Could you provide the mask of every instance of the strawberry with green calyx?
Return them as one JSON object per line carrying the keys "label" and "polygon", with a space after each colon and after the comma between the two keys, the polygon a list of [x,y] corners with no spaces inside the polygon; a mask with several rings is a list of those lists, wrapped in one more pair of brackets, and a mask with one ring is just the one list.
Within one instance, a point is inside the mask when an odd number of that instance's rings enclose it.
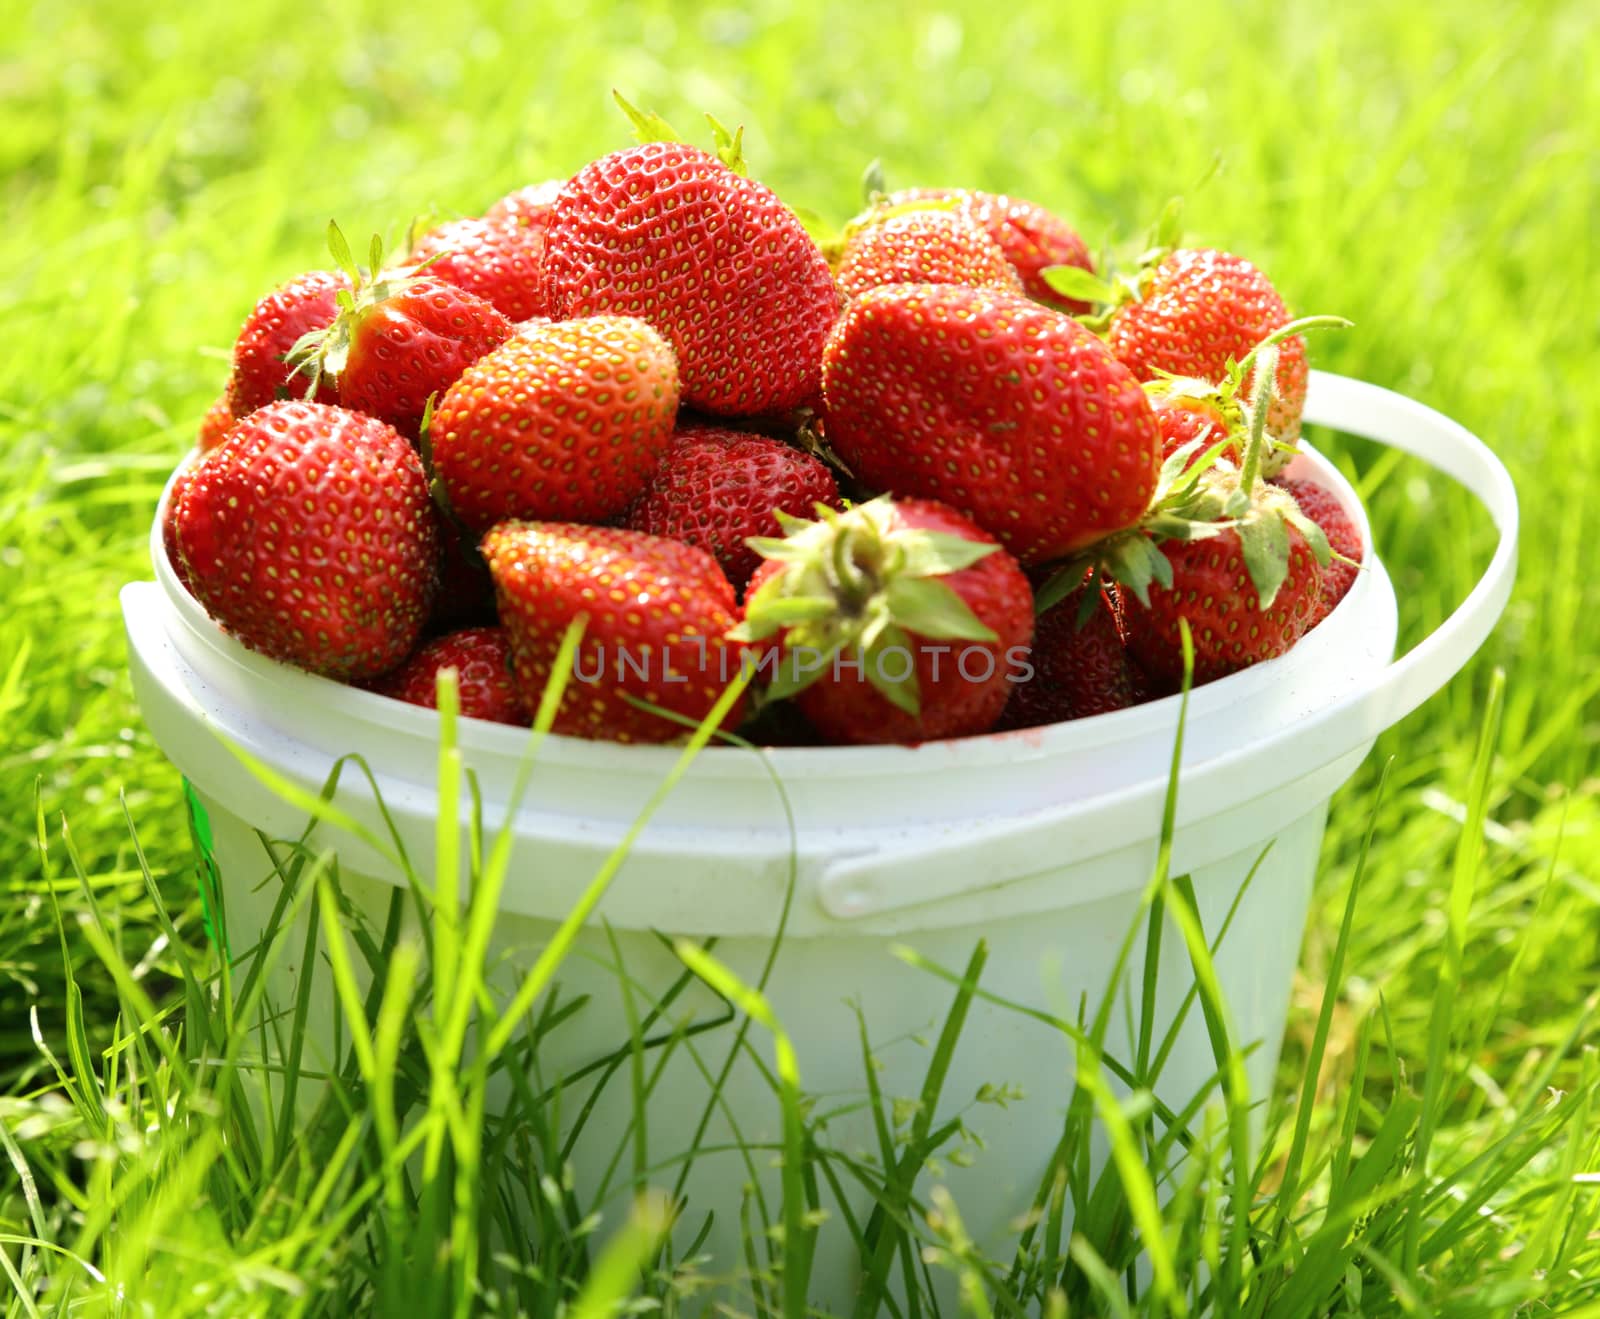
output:
{"label": "strawberry with green calyx", "polygon": [[260,300],[250,312],[234,344],[231,370],[225,397],[229,409],[236,418],[274,401],[292,397],[330,404],[340,403],[335,379],[312,381],[300,374],[290,356],[305,336],[327,329],[339,312],[338,295],[351,285],[346,275],[335,271],[311,271],[290,280]]}
{"label": "strawberry with green calyx", "polygon": [[338,292],[338,314],[326,329],[308,333],[295,344],[290,359],[296,370],[305,374],[315,390],[327,378],[337,383],[341,405],[387,422],[414,440],[429,397],[449,387],[470,364],[512,336],[512,322],[485,300],[415,268],[384,268],[381,240],[374,235],[367,271],[360,270],[338,225],[329,223],[329,245],[336,261],[350,278],[351,286]]}
{"label": "strawberry with green calyx", "polygon": [[1025,574],[991,535],[955,510],[933,501],[878,498],[841,513],[819,506],[815,522],[778,515],[787,534],[781,539],[757,538],[751,545],[767,560],[752,579],[738,640],[777,648],[762,661],[771,672],[767,700],[794,698],[807,719],[828,741],[840,743],[911,743],[986,733],[998,719],[1033,634],[1032,597]]}
{"label": "strawberry with green calyx", "polygon": [[725,159],[680,142],[654,140],[610,154],[581,169],[558,194],[547,225],[544,276],[552,316],[627,315],[644,319],[670,341],[677,356],[685,404],[718,416],[748,416],[787,411],[806,403],[818,390],[822,346],[838,313],[840,297],[824,255],[793,212],[770,190],[739,172],[738,138],[723,131]]}
{"label": "strawberry with green calyx", "polygon": [[[1222,379],[1228,362],[1291,320],[1285,304],[1263,271],[1243,258],[1215,249],[1173,249],[1141,279],[1139,297],[1112,312],[1106,339],[1114,354],[1142,380],[1154,379],[1157,371],[1205,380]],[[1293,336],[1281,344],[1269,427],[1276,442],[1291,446],[1298,438],[1308,376],[1304,340]]]}
{"label": "strawberry with green calyx", "polygon": [[[682,725],[641,707],[643,702],[697,725],[712,712],[729,684],[743,674],[744,648],[728,638],[739,612],[732,587],[710,554],[682,543],[624,529],[542,522],[506,521],[490,529],[481,546],[495,584],[501,621],[511,639],[516,684],[525,707],[537,710],[569,626],[581,617],[586,620],[569,681],[561,696],[551,729],[575,737],[626,742],[665,742],[683,734]],[[729,710],[725,727],[737,725],[743,699]]]}
{"label": "strawberry with green calyx", "polygon": [[[1181,511],[1158,512],[1174,537],[1159,545],[1158,556],[1124,554],[1122,572],[1129,650],[1158,685],[1170,684],[1182,676],[1181,621],[1193,635],[1195,682],[1204,682],[1286,653],[1309,627],[1321,593],[1321,565],[1328,561],[1328,544],[1320,528],[1302,514],[1288,493],[1261,480],[1260,471],[1277,370],[1277,345],[1265,347],[1257,360],[1261,368],[1249,407],[1250,434],[1241,469],[1218,456],[1179,477],[1188,484]],[[1181,449],[1168,466],[1188,461]]]}
{"label": "strawberry with green calyx", "polygon": [[[1142,381],[1158,380],[1164,375],[1213,382],[1224,380],[1228,363],[1292,320],[1282,299],[1266,275],[1250,261],[1222,250],[1181,247],[1181,205],[1176,199],[1167,206],[1151,234],[1148,248],[1129,271],[1104,277],[1068,265],[1045,270],[1042,276],[1062,295],[1093,304],[1097,311],[1082,318],[1086,325],[1104,335],[1112,351]],[[1292,446],[1298,438],[1308,376],[1304,340],[1295,335],[1282,341],[1269,430],[1280,445]],[[1273,459],[1268,470],[1282,465]]]}
{"label": "strawberry with green calyx", "polygon": [[1159,437],[1148,400],[1136,380],[1099,339],[1068,316],[1011,295],[956,285],[893,285],[869,290],[850,303],[828,340],[822,359],[827,442],[851,471],[871,489],[948,503],[992,533],[1024,564],[1048,563],[1141,521],[1160,473]]}
{"label": "strawberry with green calyx", "polygon": [[[1233,464],[1241,463],[1246,426],[1245,399],[1255,364],[1262,351],[1316,328],[1349,328],[1352,323],[1342,317],[1322,315],[1297,319],[1272,332],[1235,362],[1231,358],[1225,365],[1222,377],[1212,380],[1175,376],[1162,372],[1145,384],[1162,435],[1164,459],[1192,440],[1202,440],[1208,445],[1225,436],[1237,437],[1224,454]],[[1293,457],[1293,446],[1280,444],[1269,437],[1269,449],[1262,459],[1262,473],[1271,477]]]}
{"label": "strawberry with green calyx", "polygon": [[428,424],[432,463],[452,507],[466,525],[480,531],[507,518],[602,523],[624,512],[644,489],[672,437],[679,398],[678,367],[668,342],[647,323],[634,317],[595,316],[541,325],[517,334],[467,368],[439,401]]}
{"label": "strawberry with green calyx", "polygon": [[1022,295],[1022,283],[999,245],[979,226],[956,209],[934,209],[915,204],[908,207],[881,204],[850,222],[834,272],[841,291],[848,300],[873,287],[897,283],[957,284]]}

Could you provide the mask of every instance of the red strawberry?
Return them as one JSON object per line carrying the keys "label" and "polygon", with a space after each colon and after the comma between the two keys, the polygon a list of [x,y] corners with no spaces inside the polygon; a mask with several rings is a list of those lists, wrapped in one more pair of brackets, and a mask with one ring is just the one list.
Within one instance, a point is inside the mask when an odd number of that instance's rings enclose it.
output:
{"label": "red strawberry", "polygon": [[433,465],[454,510],[468,526],[480,530],[507,518],[599,522],[621,514],[645,487],[672,435],[679,394],[678,373],[670,345],[644,321],[632,317],[597,316],[529,328],[470,366],[439,402],[430,425]]}
{"label": "red strawberry", "polygon": [[207,452],[219,445],[232,427],[236,419],[226,395],[216,400],[206,412],[201,422],[197,437],[197,445],[201,452]]}
{"label": "red strawberry", "polygon": [[[1211,382],[1223,382],[1229,359],[1241,359],[1272,332],[1289,323],[1290,316],[1284,302],[1265,275],[1248,260],[1212,249],[1180,249],[1170,252],[1141,283],[1141,296],[1112,312],[1107,338],[1112,351],[1141,380],[1155,380],[1159,372]],[[1266,421],[1274,439],[1287,446],[1298,439],[1308,377],[1303,337],[1295,336],[1281,343],[1273,407]],[[1277,460],[1268,460],[1265,469],[1270,476]],[[1243,388],[1249,389],[1252,381],[1247,375]]]}
{"label": "red strawberry", "polygon": [[1086,616],[1082,613],[1085,588],[1080,588],[1035,618],[1035,633],[1029,656],[1032,675],[1017,682],[997,726],[998,731],[1032,728],[1123,709],[1136,703],[1133,675],[1128,662],[1120,606],[1112,589],[1099,588]]}
{"label": "red strawberry", "polygon": [[205,456],[177,510],[176,539],[196,596],[217,621],[250,648],[327,676],[354,681],[384,672],[402,660],[415,644],[436,589],[438,538],[435,514],[416,452],[393,429],[376,419],[324,405],[289,401],[267,405],[238,422],[222,445]]}
{"label": "red strawberry", "polygon": [[179,550],[177,538],[177,514],[180,503],[193,481],[199,461],[186,457],[172,482],[162,516],[162,531],[163,547],[169,563],[180,583],[189,594],[194,595],[188,569]]}
{"label": "red strawberry", "polygon": [[677,353],[685,403],[717,415],[750,415],[794,409],[816,391],[822,345],[838,312],[839,296],[826,260],[794,214],[766,187],[735,172],[709,153],[677,142],[650,142],[613,153],[585,167],[563,188],[550,213],[544,271],[552,314],[560,319],[606,312],[643,317],[669,339]]}
{"label": "red strawberry", "polygon": [[[579,737],[626,742],[664,742],[683,735],[685,727],[628,703],[626,696],[648,702],[696,723],[705,718],[742,667],[742,649],[726,639],[738,612],[732,588],[712,557],[688,545],[634,531],[574,524],[508,521],[493,527],[481,545],[497,590],[501,620],[511,637],[517,687],[526,706],[537,709],[567,627],[580,615],[588,619],[570,680],[561,697],[553,725],[555,732]],[[732,727],[741,712],[737,705],[725,722]]]}
{"label": "red strawberry", "polygon": [[767,694],[775,700],[795,695],[802,714],[827,741],[838,743],[908,743],[980,734],[991,729],[1005,704],[1033,633],[1033,598],[1025,574],[990,534],[952,508],[932,501],[879,498],[814,523],[785,518],[787,538],[757,542],[768,561],[753,576],[740,639],[777,646],[762,658],[774,672]]}
{"label": "red strawberry", "polygon": [[1302,513],[1323,530],[1333,555],[1322,571],[1320,598],[1309,627],[1321,622],[1345,596],[1356,579],[1364,554],[1364,546],[1359,530],[1332,492],[1308,480],[1279,477],[1273,482],[1290,492]]}
{"label": "red strawberry", "polygon": [[[1237,418],[1230,422],[1223,407],[1211,399],[1178,392],[1155,392],[1152,386],[1152,406],[1161,437],[1163,461],[1186,445],[1199,440],[1202,451],[1221,441],[1232,430],[1237,429]],[[1237,442],[1223,453],[1232,461],[1238,461],[1240,455]]]}
{"label": "red strawberry", "polygon": [[714,556],[736,589],[741,591],[762,560],[746,543],[747,538],[782,534],[774,509],[795,516],[809,516],[818,502],[836,507],[839,496],[834,478],[822,462],[774,439],[706,425],[688,425],[677,430],[648,487],[627,513],[624,526],[695,545]]}
{"label": "red strawberry", "polygon": [[407,437],[415,439],[429,396],[447,389],[470,364],[512,336],[512,322],[487,302],[436,277],[382,268],[382,250],[375,237],[370,260],[375,275],[361,274],[338,227],[330,225],[330,248],[356,284],[351,307],[343,308],[328,329],[305,336],[294,348],[293,359],[313,380],[336,379],[342,405],[388,422]]}
{"label": "red strawberry", "polygon": [[974,222],[956,211],[915,210],[876,217],[870,213],[855,223],[859,226],[848,236],[835,273],[840,289],[848,300],[873,287],[899,283],[959,284],[1022,295],[1022,284],[1000,247]]}
{"label": "red strawberry", "polygon": [[424,645],[398,669],[371,687],[372,691],[427,708],[437,708],[437,680],[440,671],[447,667],[456,669],[461,714],[500,723],[527,725],[531,719],[515,688],[510,669],[511,655],[508,636],[502,627],[481,627],[461,630],[437,638]]}
{"label": "red strawberry", "polygon": [[462,219],[446,222],[422,235],[412,247],[411,260],[419,264],[427,260],[426,274],[479,296],[514,322],[545,314],[546,302],[541,271],[544,248],[544,226],[526,225],[513,220]]}
{"label": "red strawberry", "polygon": [[886,199],[890,206],[917,200],[953,199],[959,203],[964,214],[987,232],[1019,275],[1027,296],[1073,315],[1089,312],[1090,305],[1063,297],[1046,282],[1041,271],[1055,265],[1071,265],[1093,273],[1093,265],[1084,241],[1066,222],[1044,208],[1033,203],[1003,195],[956,189],[911,189],[892,194]]}
{"label": "red strawberry", "polygon": [[[1239,532],[1231,529],[1206,539],[1167,542],[1160,548],[1171,565],[1171,586],[1150,585],[1147,605],[1130,598],[1127,612],[1129,649],[1154,679],[1171,684],[1182,680],[1183,662],[1177,620],[1187,618],[1195,646],[1194,681],[1197,685],[1286,653],[1309,628],[1320,597],[1321,573],[1312,549],[1298,528],[1287,526],[1287,574],[1266,605],[1253,582]],[[1262,520],[1272,513],[1271,499],[1255,507]]]}
{"label": "red strawberry", "polygon": [[227,388],[227,402],[234,416],[242,416],[276,399],[312,397],[316,402],[339,403],[337,384],[332,378],[318,382],[313,393],[311,379],[297,374],[288,360],[292,350],[306,334],[327,328],[337,315],[337,292],[350,286],[347,277],[334,271],[312,271],[289,281],[257,303],[243,325],[234,346],[232,371]]}
{"label": "red strawberry", "polygon": [[1155,487],[1159,466],[1159,435],[1145,392],[1093,334],[1061,313],[1001,294],[958,286],[902,285],[871,290],[852,302],[828,342],[823,359],[827,438],[845,464],[869,487],[948,502],[997,536],[1025,565],[1058,558],[1110,532],[1138,523]]}
{"label": "red strawberry", "polygon": [[[1249,437],[1241,470],[1221,458],[1210,468],[1185,473],[1187,525],[1181,537],[1160,545],[1153,582],[1139,571],[1124,594],[1129,649],[1157,686],[1175,686],[1184,673],[1179,621],[1186,620],[1194,642],[1194,682],[1199,684],[1288,652],[1310,625],[1321,593],[1321,566],[1328,558],[1326,537],[1303,515],[1288,492],[1258,479],[1277,376],[1278,347],[1269,344],[1258,358],[1263,372],[1248,408]],[[1162,473],[1164,480],[1182,462],[1169,462]],[[1166,512],[1158,505],[1151,522],[1160,522]]]}
{"label": "red strawberry", "polygon": [[566,179],[555,179],[524,187],[509,194],[492,205],[484,215],[486,220],[505,220],[529,227],[544,227],[556,198],[565,183]]}

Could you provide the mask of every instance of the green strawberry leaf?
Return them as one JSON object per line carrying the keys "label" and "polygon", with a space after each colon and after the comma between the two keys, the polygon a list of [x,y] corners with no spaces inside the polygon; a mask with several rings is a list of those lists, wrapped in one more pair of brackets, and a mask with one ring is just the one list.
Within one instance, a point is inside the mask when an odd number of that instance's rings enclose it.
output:
{"label": "green strawberry leaf", "polygon": [[361,282],[361,272],[357,266],[348,242],[335,221],[330,220],[328,235],[328,246],[336,264],[351,280],[352,284],[357,285]]}
{"label": "green strawberry leaf", "polygon": [[780,655],[775,674],[766,689],[768,700],[789,700],[816,681],[832,668],[838,658],[840,647],[838,643],[826,648],[803,647],[793,643],[793,638]]}
{"label": "green strawberry leaf", "polygon": [[1035,615],[1040,615],[1055,607],[1083,583],[1088,566],[1082,557],[1076,557],[1055,570],[1035,593]]}
{"label": "green strawberry leaf", "polygon": [[679,142],[683,140],[661,116],[653,111],[641,111],[626,100],[617,89],[613,89],[613,97],[633,126],[638,143],[660,142]]}
{"label": "green strawberry leaf", "polygon": [[1333,555],[1326,534],[1322,527],[1296,510],[1283,512],[1284,519],[1299,532],[1307,542],[1320,566],[1326,567]]}
{"label": "green strawberry leaf", "polygon": [[828,598],[813,596],[781,596],[761,601],[747,609],[746,622],[755,622],[765,627],[769,623],[781,628],[830,618],[837,610],[836,602]]}
{"label": "green strawberry leaf", "polygon": [[955,534],[917,530],[896,533],[895,543],[904,553],[902,572],[911,577],[921,578],[944,576],[971,566],[1001,548],[996,543],[974,541]]}
{"label": "green strawberry leaf", "polygon": [[876,691],[895,706],[913,717],[920,716],[920,692],[915,663],[915,650],[902,629],[890,625],[861,655],[867,679]]}
{"label": "green strawberry leaf", "polygon": [[1079,630],[1086,626],[1093,614],[1099,601],[1101,590],[1098,567],[1092,569],[1086,582],[1075,614],[1074,629]]}
{"label": "green strawberry leaf", "polygon": [[1041,273],[1047,284],[1056,292],[1067,298],[1096,305],[1114,305],[1119,299],[1119,293],[1115,286],[1091,272],[1075,265],[1062,264],[1045,267]]}
{"label": "green strawberry leaf", "polygon": [[1289,542],[1284,519],[1276,514],[1251,518],[1237,527],[1246,569],[1256,590],[1260,608],[1264,610],[1270,608],[1288,573]]}
{"label": "green strawberry leaf", "polygon": [[732,171],[741,175],[748,175],[747,163],[742,151],[742,142],[744,129],[742,125],[732,133],[714,116],[708,112],[704,115],[712,130],[716,155]]}
{"label": "green strawberry leaf", "polygon": [[890,582],[885,593],[890,614],[897,625],[927,638],[949,638],[986,642],[997,641],[997,634],[979,620],[966,601],[946,583],[935,578],[898,577]]}
{"label": "green strawberry leaf", "polygon": [[1182,196],[1173,196],[1165,205],[1152,231],[1150,245],[1154,249],[1169,250],[1177,246],[1182,238],[1182,225],[1184,204]]}
{"label": "green strawberry leaf", "polygon": [[770,537],[748,537],[745,542],[748,547],[766,559],[775,559],[787,562],[796,562],[808,557],[813,553],[811,548],[786,538]]}
{"label": "green strawberry leaf", "polygon": [[887,187],[884,167],[880,158],[875,157],[868,164],[862,174],[861,183],[862,196],[865,205],[872,206],[879,198],[887,193]]}
{"label": "green strawberry leaf", "polygon": [[1173,581],[1171,562],[1150,537],[1141,533],[1117,539],[1107,560],[1107,566],[1116,581],[1133,592],[1142,605],[1149,606],[1148,590],[1152,582],[1169,589]]}

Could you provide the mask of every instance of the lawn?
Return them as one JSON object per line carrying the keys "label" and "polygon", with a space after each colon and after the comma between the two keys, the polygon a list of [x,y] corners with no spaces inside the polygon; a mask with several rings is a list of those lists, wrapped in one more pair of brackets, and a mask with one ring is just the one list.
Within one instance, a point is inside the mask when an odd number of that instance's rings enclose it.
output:
{"label": "lawn", "polygon": [[[150,573],[146,545],[155,498],[223,381],[231,339],[251,302],[275,282],[322,263],[326,221],[397,240],[416,215],[474,213],[514,186],[569,172],[629,139],[611,87],[696,133],[702,109],[744,126],[752,170],[804,213],[838,225],[859,205],[862,170],[876,156],[891,184],[960,183],[1032,197],[1074,220],[1096,248],[1134,240],[1177,192],[1193,239],[1241,251],[1265,267],[1298,311],[1344,314],[1356,328],[1314,341],[1313,364],[1398,389],[1455,417],[1500,452],[1519,484],[1524,522],[1518,590],[1492,641],[1450,688],[1392,730],[1334,802],[1274,1103],[1283,1114],[1255,1203],[1167,1208],[1176,1290],[1105,1259],[1140,1236],[1109,1228],[1058,1271],[1072,1313],[1600,1314],[1597,1176],[1594,992],[1600,961],[1600,594],[1589,537],[1600,534],[1600,391],[1594,384],[1600,184],[1600,41],[1588,6],[1165,3],[1146,6],[548,3],[346,7],[336,16],[276,3],[168,9],[120,4],[31,4],[0,35],[0,538],[0,1057],[0,1242],[9,1315],[361,1313],[552,1313],[563,1284],[528,1273],[565,1267],[596,1315],[638,1280],[647,1222],[589,1263],[582,1237],[514,1267],[462,1243],[467,1210],[421,1197],[409,1235],[397,1228],[405,1149],[316,1144],[328,1132],[271,1131],[268,1143],[303,1180],[248,1177],[232,1159],[242,1106],[187,1069],[195,1048],[234,1039],[187,973],[210,974],[180,780],[143,727],[130,690],[116,590]],[[1376,540],[1400,593],[1402,647],[1429,633],[1470,588],[1494,544],[1489,523],[1458,490],[1355,442],[1332,442],[1369,502]],[[1350,1160],[1379,1150],[1374,1185],[1347,1222],[1325,1215]],[[1177,1228],[1185,1212],[1253,1234],[1242,1252]],[[1338,1264],[1328,1281],[1264,1310],[1310,1259]],[[1340,927],[1368,829],[1372,842],[1343,952]],[[1291,1155],[1294,1103],[1305,1090],[1303,1155]],[[335,1153],[356,1170],[315,1197]]]}

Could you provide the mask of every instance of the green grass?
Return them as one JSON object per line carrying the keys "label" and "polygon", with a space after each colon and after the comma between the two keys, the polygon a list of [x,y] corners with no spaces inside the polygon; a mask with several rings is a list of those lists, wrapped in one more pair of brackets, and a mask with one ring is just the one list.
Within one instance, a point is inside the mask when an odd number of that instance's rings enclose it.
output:
{"label": "green grass", "polygon": [[[420,211],[474,212],[514,185],[569,171],[626,139],[610,86],[688,128],[702,108],[747,126],[746,155],[791,203],[837,224],[854,209],[862,167],[881,156],[891,184],[972,183],[1035,198],[1076,219],[1095,245],[1135,235],[1180,190],[1193,234],[1257,258],[1302,312],[1339,312],[1357,328],[1316,341],[1315,363],[1403,390],[1457,417],[1504,455],[1525,505],[1521,582],[1501,629],[1464,676],[1396,729],[1336,799],[1275,1101],[1284,1115],[1249,1209],[1255,1172],[1156,1185],[1173,1275],[1129,1301],[1120,1275],[1139,1240],[1113,1207],[1140,1201],[1138,1167],[1162,1169],[1158,1122],[1088,1083],[1075,1108],[1124,1136],[1115,1193],[1072,1182],[1081,1241],[1061,1269],[1074,1315],[1229,1310],[1208,1277],[1302,1288],[1314,1313],[1579,1314],[1592,1305],[1594,1187],[1571,1180],[1600,1154],[1581,1139],[1595,1095],[1588,1006],[1600,952],[1599,590],[1589,569],[1600,501],[1600,395],[1590,377],[1600,283],[1592,241],[1600,186],[1600,45],[1585,7],[1232,5],[1196,0],[1121,10],[1111,6],[611,5],[350,8],[335,20],[284,6],[36,6],[0,34],[0,454],[0,1077],[8,1156],[0,1182],[0,1239],[9,1267],[79,1288],[38,1300],[39,1313],[211,1313],[350,1312],[392,1289],[455,1306],[470,1269],[427,1248],[448,1236],[460,1176],[396,1186],[397,1150],[435,1139],[437,1084],[402,1122],[274,1128],[239,1153],[244,1104],[193,1075],[194,1058],[247,1044],[213,1004],[180,783],[141,725],[128,685],[115,590],[147,572],[145,540],[157,491],[221,383],[227,346],[249,303],[270,283],[322,262],[325,221],[394,238]],[[1403,646],[1437,626],[1485,563],[1493,534],[1465,496],[1345,442],[1401,599]],[[403,1058],[448,1088],[452,1071],[374,1003],[370,1066]],[[592,1257],[581,1217],[550,1210],[549,1259]],[[1494,757],[1474,764],[1495,667],[1507,672]],[[954,1208],[940,1211],[942,1268],[974,1270]],[[120,1303],[42,1240],[81,1254],[128,1290]],[[543,1314],[556,1293],[531,1283],[494,1293]],[[392,1196],[422,1196],[415,1226],[401,1233]],[[34,1037],[35,1030],[76,1081],[74,1102]],[[886,1252],[898,1274],[910,1248],[890,1230]],[[1360,900],[1345,913],[1369,828]],[[1229,1135],[1201,1143],[1225,1169]],[[634,1285],[626,1243],[613,1276]],[[493,1233],[495,1213],[457,1227]],[[129,1029],[163,1007],[162,1028]],[[494,1150],[506,1178],[527,1170]]]}

